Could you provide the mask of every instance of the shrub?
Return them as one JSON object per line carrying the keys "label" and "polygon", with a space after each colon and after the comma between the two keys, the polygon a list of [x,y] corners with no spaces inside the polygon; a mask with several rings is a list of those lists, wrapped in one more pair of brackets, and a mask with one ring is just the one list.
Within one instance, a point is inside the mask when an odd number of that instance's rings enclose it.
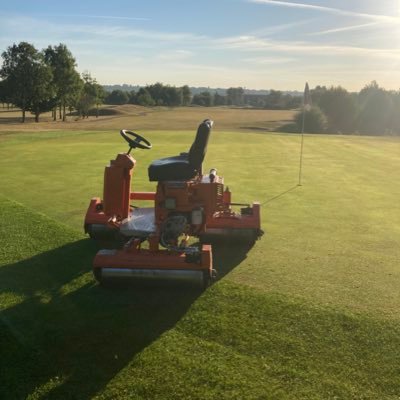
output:
{"label": "shrub", "polygon": [[[304,132],[311,133],[320,133],[325,131],[327,125],[327,121],[326,117],[319,107],[314,106],[310,109],[304,111]],[[302,131],[303,123],[303,110],[296,114],[294,119],[298,133]]]}

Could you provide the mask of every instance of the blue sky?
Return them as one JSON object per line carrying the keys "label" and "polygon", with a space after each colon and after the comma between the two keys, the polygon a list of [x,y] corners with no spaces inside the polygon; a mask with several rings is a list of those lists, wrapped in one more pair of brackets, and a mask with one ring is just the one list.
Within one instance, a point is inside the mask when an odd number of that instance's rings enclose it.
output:
{"label": "blue sky", "polygon": [[389,89],[400,89],[400,0],[219,0],[164,0],[128,1],[116,0],[104,2],[89,0],[63,2],[51,1],[0,1],[0,51],[19,41],[28,41],[40,49],[64,42],[76,57],[79,72],[88,71],[102,84],[149,84],[159,81],[166,84],[219,87],[240,86],[257,89],[303,90],[305,80],[313,87],[317,85],[341,85],[350,90],[358,90],[372,80]]}

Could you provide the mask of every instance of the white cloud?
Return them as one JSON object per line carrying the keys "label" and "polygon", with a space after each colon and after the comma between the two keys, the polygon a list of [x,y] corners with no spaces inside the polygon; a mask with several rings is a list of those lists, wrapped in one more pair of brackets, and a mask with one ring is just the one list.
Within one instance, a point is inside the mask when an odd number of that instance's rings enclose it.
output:
{"label": "white cloud", "polygon": [[29,34],[30,37],[45,37],[47,41],[51,38],[56,41],[58,36],[64,41],[68,40],[79,35],[79,40],[85,35],[85,39],[102,36],[101,40],[106,40],[115,41],[115,39],[122,39],[137,38],[147,42],[151,41],[160,42],[181,42],[179,41],[192,42],[205,39],[205,36],[196,35],[191,33],[182,32],[176,33],[164,32],[147,29],[140,29],[128,28],[124,26],[94,25],[90,25],[82,23],[56,23],[41,19],[31,18],[20,16],[9,18],[0,15],[0,25],[3,29],[20,36]]}
{"label": "white cloud", "polygon": [[195,53],[191,51],[178,49],[179,50],[172,50],[167,52],[163,52],[157,55],[157,59],[165,61],[169,61],[184,60],[189,58],[193,56],[194,54]]}
{"label": "white cloud", "polygon": [[255,3],[277,6],[294,8],[303,9],[307,9],[317,11],[324,12],[337,15],[355,17],[370,19],[376,21],[384,21],[399,22],[400,18],[398,17],[376,14],[371,14],[351,11],[330,7],[314,5],[306,3],[289,2],[285,1],[271,0],[248,0],[248,2]]}
{"label": "white cloud", "polygon": [[59,15],[55,14],[42,14],[38,16],[41,17],[48,17],[57,18],[61,17],[63,18],[67,17],[76,18],[84,18],[97,19],[120,20],[139,21],[148,21],[151,19],[149,18],[141,17],[119,16],[94,15],[90,15],[70,14],[63,14]]}
{"label": "white cloud", "polygon": [[359,30],[373,26],[375,26],[379,24],[378,22],[370,22],[370,23],[355,25],[348,26],[330,29],[328,30],[320,31],[308,34],[309,36],[313,36],[326,35],[334,33],[346,32],[350,31]]}
{"label": "white cloud", "polygon": [[279,52],[292,54],[315,55],[319,55],[323,54],[332,56],[337,55],[360,56],[372,56],[397,59],[400,58],[400,54],[397,48],[372,48],[352,46],[347,46],[324,44],[318,44],[305,42],[287,41],[289,42],[269,40],[253,36],[238,36],[216,40],[216,46],[227,49],[234,49],[248,52],[263,51],[269,50]]}
{"label": "white cloud", "polygon": [[243,59],[244,62],[253,64],[262,65],[275,65],[286,64],[297,60],[295,58],[283,57],[279,57],[271,56],[269,57],[257,57],[247,58]]}
{"label": "white cloud", "polygon": [[304,20],[295,22],[282,24],[278,25],[274,25],[255,30],[248,32],[249,35],[256,36],[263,36],[280,32],[287,30],[290,30],[297,27],[305,25],[310,24],[315,21],[313,20],[315,19],[307,19],[309,20]]}

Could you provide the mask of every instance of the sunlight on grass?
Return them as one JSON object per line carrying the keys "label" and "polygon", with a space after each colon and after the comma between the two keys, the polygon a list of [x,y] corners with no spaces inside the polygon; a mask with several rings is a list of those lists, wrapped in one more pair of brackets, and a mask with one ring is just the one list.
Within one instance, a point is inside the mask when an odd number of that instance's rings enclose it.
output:
{"label": "sunlight on grass", "polygon": [[14,292],[3,291],[0,295],[0,312],[6,310],[6,309],[17,305],[23,302],[26,298],[23,294],[19,294]]}
{"label": "sunlight on grass", "polygon": [[81,274],[81,275],[62,286],[60,288],[58,291],[58,295],[61,296],[67,296],[74,292],[75,291],[81,289],[83,286],[93,282],[93,277],[92,272],[86,272],[88,273]]}
{"label": "sunlight on grass", "polygon": [[49,304],[52,300],[52,295],[46,291],[37,291],[32,295],[42,304]]}
{"label": "sunlight on grass", "polygon": [[26,397],[26,400],[38,400],[46,398],[53,390],[60,386],[65,382],[67,378],[65,377],[55,376],[51,378],[45,383],[36,388],[33,392]]}

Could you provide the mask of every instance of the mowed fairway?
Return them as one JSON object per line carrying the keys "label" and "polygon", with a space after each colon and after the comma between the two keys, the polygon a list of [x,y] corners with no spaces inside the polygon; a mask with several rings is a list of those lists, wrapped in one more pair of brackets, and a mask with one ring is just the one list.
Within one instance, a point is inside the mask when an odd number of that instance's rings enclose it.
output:
{"label": "mowed fairway", "polygon": [[21,123],[21,112],[17,110],[0,109],[0,131],[5,130],[16,132],[26,131],[73,130],[107,130],[111,129],[156,130],[179,130],[192,129],[193,124],[208,118],[218,121],[218,125],[221,129],[230,130],[273,130],[291,121],[297,110],[273,110],[251,109],[224,107],[177,107],[173,108],[163,107],[146,107],[135,105],[128,104],[120,106],[103,106],[100,110],[100,114],[98,118],[79,119],[70,115],[65,122],[52,120],[50,113],[43,114],[40,119],[41,123],[35,123],[31,114],[27,114],[26,124]]}
{"label": "mowed fairway", "polygon": [[[228,245],[215,248],[214,263],[220,271],[220,280],[204,292],[138,289],[105,290],[99,287],[91,277],[90,264],[96,250],[82,232],[82,220],[90,198],[101,194],[103,169],[107,162],[126,147],[117,131],[50,131],[38,133],[0,134],[0,203],[2,219],[0,226],[0,304],[2,308],[0,323],[0,398],[39,398],[227,399],[397,399],[400,395],[400,250],[400,187],[397,180],[400,167],[400,140],[392,138],[305,135],[303,186],[297,187],[300,136],[227,130],[219,127],[216,121],[205,162],[205,170],[215,166],[233,193],[233,201],[261,201],[264,235],[250,251]],[[185,151],[193,139],[197,121],[191,131],[141,131],[155,146],[151,151],[136,151],[137,167],[133,184],[136,190],[152,190],[155,186],[147,181],[147,166],[151,160]]]}

